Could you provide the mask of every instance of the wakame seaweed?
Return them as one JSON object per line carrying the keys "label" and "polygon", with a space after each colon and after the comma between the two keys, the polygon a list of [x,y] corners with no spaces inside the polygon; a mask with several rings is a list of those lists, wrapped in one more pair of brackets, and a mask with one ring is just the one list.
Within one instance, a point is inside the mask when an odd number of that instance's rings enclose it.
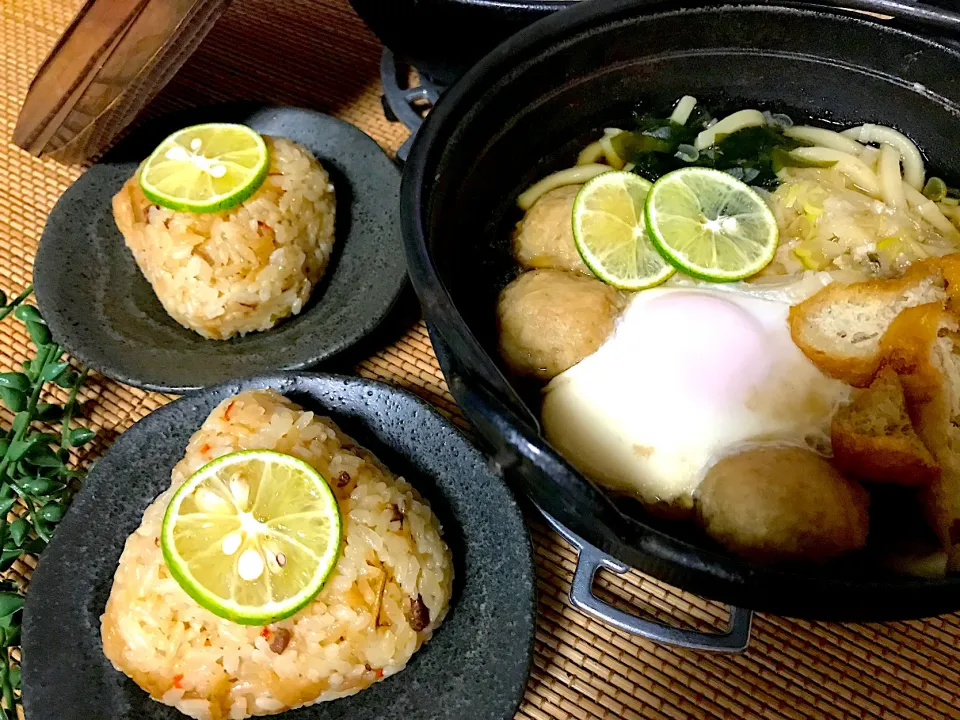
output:
{"label": "wakame seaweed", "polygon": [[[778,183],[777,172],[784,167],[795,165],[789,153],[803,144],[787,137],[781,131],[768,126],[747,127],[723,138],[713,147],[707,149],[713,152],[706,155],[713,160],[713,165],[705,165],[727,172],[736,178],[748,184],[765,188],[775,187]],[[705,157],[702,151],[701,158]]]}
{"label": "wakame seaweed", "polygon": [[634,172],[649,180],[654,181],[667,172],[692,164],[675,157],[680,145],[692,145],[696,137],[710,121],[709,115],[696,107],[685,125],[681,125],[668,119],[649,115],[640,115],[635,118],[637,130],[618,134],[611,139],[612,145],[618,156],[626,162],[634,164]]}
{"label": "wakame seaweed", "polygon": [[693,146],[698,134],[709,126],[711,115],[707,112],[696,107],[685,125],[667,119],[644,114],[636,118],[637,129],[614,136],[611,140],[614,149],[625,162],[633,164],[633,172],[653,182],[668,172],[685,167],[696,166],[721,170],[750,185],[765,188],[775,187],[778,183],[777,172],[784,167],[803,165],[790,155],[791,151],[806,144],[785,136],[781,130],[770,125],[749,127],[719,138],[715,144],[699,152],[694,160],[689,160],[690,155],[680,151],[681,146]]}

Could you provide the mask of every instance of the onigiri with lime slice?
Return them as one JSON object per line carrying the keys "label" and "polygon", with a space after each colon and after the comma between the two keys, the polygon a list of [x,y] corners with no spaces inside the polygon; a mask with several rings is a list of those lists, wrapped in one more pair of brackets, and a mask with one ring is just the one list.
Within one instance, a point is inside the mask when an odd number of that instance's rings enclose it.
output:
{"label": "onigiri with lime slice", "polygon": [[[267,330],[285,318],[301,312],[328,265],[334,243],[335,193],[328,173],[307,149],[282,137],[262,137],[269,160],[267,172],[250,179],[260,186],[236,205],[215,211],[196,212],[159,203],[146,195],[137,171],[113,198],[114,219],[138,265],[167,313],[177,322],[207,338],[221,340],[251,332]],[[223,164],[207,163],[211,179],[199,172],[190,176],[196,182],[215,179]],[[234,197],[243,197],[251,188],[238,187]],[[195,188],[182,188],[183,196],[197,195]],[[197,148],[197,160],[203,159],[201,146]]]}
{"label": "onigiri with lime slice", "polygon": [[[141,524],[126,541],[101,622],[103,649],[111,663],[157,700],[199,720],[237,720],[254,715],[268,715],[357,693],[386,677],[401,671],[442,622],[449,608],[453,579],[452,555],[441,534],[438,519],[415,489],[340,431],[332,421],[300,408],[274,391],[248,391],[222,401],[192,437],[182,460],[172,469],[172,485],[146,509]],[[208,463],[242,449],[271,450],[300,458],[330,482],[342,518],[343,541],[338,561],[320,593],[294,615],[262,627],[233,623],[200,606],[183,588],[164,561],[160,528],[169,502],[181,485]]]}

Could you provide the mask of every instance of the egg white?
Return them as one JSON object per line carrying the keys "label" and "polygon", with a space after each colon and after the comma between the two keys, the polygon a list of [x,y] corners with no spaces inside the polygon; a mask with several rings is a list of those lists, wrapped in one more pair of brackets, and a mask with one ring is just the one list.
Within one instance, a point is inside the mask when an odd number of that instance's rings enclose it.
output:
{"label": "egg white", "polygon": [[624,310],[611,337],[596,352],[554,379],[544,391],[542,419],[547,440],[582,472],[616,491],[632,494],[649,505],[661,503],[687,507],[706,470],[719,457],[746,445],[770,441],[810,446],[829,453],[829,424],[838,407],[850,397],[851,388],[822,374],[792,342],[787,322],[789,292],[774,295],[741,283],[718,290],[701,286],[656,288],[638,293]]}

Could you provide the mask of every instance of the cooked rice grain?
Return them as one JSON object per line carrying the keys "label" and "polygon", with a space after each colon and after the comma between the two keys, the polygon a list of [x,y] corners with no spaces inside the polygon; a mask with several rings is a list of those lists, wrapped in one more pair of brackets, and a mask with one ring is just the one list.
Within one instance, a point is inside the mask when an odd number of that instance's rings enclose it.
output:
{"label": "cooked rice grain", "polygon": [[[102,637],[106,657],[152,696],[194,718],[215,720],[271,714],[295,707],[349,695],[403,669],[414,652],[428,640],[447,612],[453,577],[452,559],[435,516],[414,489],[337,429],[331,421],[302,410],[273,391],[248,391],[220,404],[191,439],[185,455],[172,472],[172,485],[147,508],[141,525],[127,540],[102,621]],[[300,612],[265,629],[231,623],[198,606],[168,573],[158,542],[163,515],[174,490],[199,468],[216,457],[242,449],[270,449],[294,455],[310,463],[330,482],[340,504],[345,539],[336,569],[320,594]],[[422,620],[415,608],[418,596],[428,611],[429,623],[419,633],[410,625]],[[279,654],[269,647],[279,631],[289,631],[289,642]]]}
{"label": "cooked rice grain", "polygon": [[168,314],[181,324],[207,338],[220,339],[273,327],[279,320],[299,313],[327,267],[334,243],[335,195],[328,174],[310,152],[287,139],[264,136],[270,155],[270,171],[262,186],[242,204],[220,213],[192,213],[171,210],[152,204],[143,194],[135,174],[112,199],[115,220],[138,264]]}

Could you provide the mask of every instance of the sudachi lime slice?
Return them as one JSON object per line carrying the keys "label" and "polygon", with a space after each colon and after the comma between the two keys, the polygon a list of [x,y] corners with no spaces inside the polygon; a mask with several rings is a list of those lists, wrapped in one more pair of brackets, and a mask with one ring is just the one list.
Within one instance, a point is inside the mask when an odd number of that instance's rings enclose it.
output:
{"label": "sudachi lime slice", "polygon": [[292,615],[309,603],[322,588],[336,564],[340,552],[341,520],[338,503],[328,484],[312,466],[294,457],[273,451],[253,450],[228,454],[202,467],[176,491],[165,513],[161,533],[161,547],[166,564],[174,578],[194,601],[218,616],[241,624],[264,625]]}
{"label": "sudachi lime slice", "polygon": [[211,123],[185,128],[174,133],[163,141],[144,163],[140,171],[139,180],[143,192],[150,201],[167,208],[197,213],[221,211],[237,205],[251,196],[263,183],[269,168],[269,153],[263,138],[249,127],[237,124]]}
{"label": "sudachi lime slice", "polygon": [[773,259],[779,240],[777,221],[763,199],[750,187],[726,173],[707,168],[691,167],[674,171],[665,175],[654,184],[646,199],[645,213],[648,232],[656,247],[670,263],[688,275],[710,281],[724,282],[740,280],[757,273]]}
{"label": "sudachi lime slice", "polygon": [[676,271],[658,252],[648,237],[644,221],[644,203],[651,186],[649,182],[630,172],[607,172],[588,181],[579,192],[574,203],[572,220],[575,243],[585,263],[598,278],[609,284],[622,289],[635,291],[659,285]]}

